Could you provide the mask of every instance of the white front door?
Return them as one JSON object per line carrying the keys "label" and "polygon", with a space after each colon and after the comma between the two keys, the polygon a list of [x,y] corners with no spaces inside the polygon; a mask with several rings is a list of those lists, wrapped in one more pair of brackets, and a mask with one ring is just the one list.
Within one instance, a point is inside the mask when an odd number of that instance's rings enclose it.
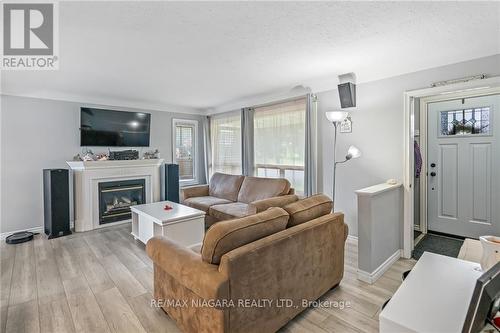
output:
{"label": "white front door", "polygon": [[428,230],[474,238],[484,235],[500,235],[500,95],[494,95],[431,103],[428,104],[428,154],[427,158],[428,204]]}

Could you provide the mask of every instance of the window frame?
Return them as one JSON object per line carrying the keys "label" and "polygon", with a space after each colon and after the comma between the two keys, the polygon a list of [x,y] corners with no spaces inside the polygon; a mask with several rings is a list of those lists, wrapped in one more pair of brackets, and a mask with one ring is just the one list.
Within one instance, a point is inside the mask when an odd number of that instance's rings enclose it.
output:
{"label": "window frame", "polygon": [[198,151],[198,142],[199,128],[199,124],[198,120],[189,119],[173,118],[172,121],[172,162],[177,164],[176,151],[176,131],[178,125],[185,125],[194,127],[193,148],[193,179],[187,179],[183,180],[179,179],[179,183],[180,187],[182,187],[199,184],[199,165],[198,158],[199,160]]}

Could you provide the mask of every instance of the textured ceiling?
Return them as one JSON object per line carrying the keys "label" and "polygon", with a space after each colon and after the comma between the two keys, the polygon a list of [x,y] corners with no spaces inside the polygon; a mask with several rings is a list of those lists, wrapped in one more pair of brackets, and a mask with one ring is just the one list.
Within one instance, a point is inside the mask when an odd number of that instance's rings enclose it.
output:
{"label": "textured ceiling", "polygon": [[216,2],[60,2],[60,70],[54,71],[2,72],[2,93],[69,100],[82,102],[136,106],[185,111],[215,107],[243,98],[300,85],[313,86],[315,82],[335,79],[338,74],[354,71],[360,81],[368,81],[500,53],[500,2]]}

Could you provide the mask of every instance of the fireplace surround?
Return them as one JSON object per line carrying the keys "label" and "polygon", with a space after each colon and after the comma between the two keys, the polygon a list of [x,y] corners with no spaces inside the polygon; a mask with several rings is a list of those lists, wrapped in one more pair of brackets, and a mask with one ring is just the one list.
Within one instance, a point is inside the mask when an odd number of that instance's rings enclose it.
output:
{"label": "fireplace surround", "polygon": [[[152,159],[149,160],[84,161],[70,161],[66,163],[71,167],[73,176],[74,227],[75,232],[81,232],[110,226],[118,224],[131,222],[131,214],[126,208],[129,198],[124,200],[117,196],[117,201],[113,197],[109,198],[107,194],[112,192],[106,192],[105,196],[100,195],[100,189],[112,183],[117,183],[125,188],[138,186],[137,182],[143,183],[142,203],[148,203],[160,201],[161,183],[160,169],[164,159]],[[110,217],[104,217],[106,220],[103,224],[103,213],[100,209],[102,205],[101,200],[107,201],[111,208],[117,208],[113,212],[121,215]],[[117,210],[121,205],[124,209],[118,213]],[[140,197],[135,192],[136,200]]]}

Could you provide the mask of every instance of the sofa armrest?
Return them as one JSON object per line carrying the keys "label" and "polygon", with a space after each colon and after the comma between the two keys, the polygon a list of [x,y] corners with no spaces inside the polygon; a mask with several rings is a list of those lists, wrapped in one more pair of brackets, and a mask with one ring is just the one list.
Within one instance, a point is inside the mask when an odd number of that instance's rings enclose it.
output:
{"label": "sofa armrest", "polygon": [[275,207],[282,207],[294,202],[298,200],[297,196],[293,194],[289,195],[286,195],[255,201],[249,204],[254,207],[257,214],[258,213],[267,210],[268,208]]}
{"label": "sofa armrest", "polygon": [[204,185],[200,185],[181,188],[181,201],[185,201],[183,200],[193,197],[209,196],[209,186],[210,185],[206,184]]}
{"label": "sofa armrest", "polygon": [[152,237],[147,243],[146,250],[149,257],[153,260],[154,264],[158,266],[171,276],[181,284],[199,296],[206,299],[226,299],[228,296],[228,279],[226,275],[218,271],[218,266],[204,262],[199,254],[190,249],[162,236]]}

